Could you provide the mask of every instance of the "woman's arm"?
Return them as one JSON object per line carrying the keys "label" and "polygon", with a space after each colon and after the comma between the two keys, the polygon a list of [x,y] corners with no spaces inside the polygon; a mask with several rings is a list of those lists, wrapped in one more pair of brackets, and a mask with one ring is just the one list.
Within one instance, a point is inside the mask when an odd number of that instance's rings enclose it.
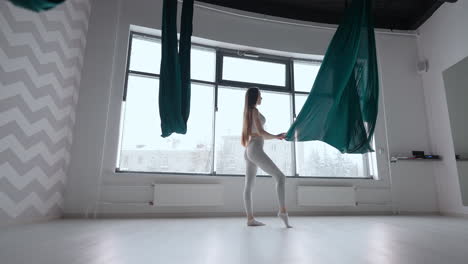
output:
{"label": "woman's arm", "polygon": [[259,117],[259,113],[257,109],[255,107],[252,112],[253,122],[254,120],[258,133],[266,139],[280,139],[282,134],[276,135],[271,134],[264,130],[264,129]]}

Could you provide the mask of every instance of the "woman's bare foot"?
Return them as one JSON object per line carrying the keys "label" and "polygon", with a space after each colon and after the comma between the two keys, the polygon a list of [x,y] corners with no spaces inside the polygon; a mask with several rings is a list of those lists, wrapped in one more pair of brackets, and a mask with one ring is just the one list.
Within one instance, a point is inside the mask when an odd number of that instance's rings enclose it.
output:
{"label": "woman's bare foot", "polygon": [[284,223],[287,228],[292,228],[291,224],[290,226],[289,223],[288,214],[285,212],[281,212],[281,211],[278,213],[278,217],[283,220]]}
{"label": "woman's bare foot", "polygon": [[253,218],[249,219],[248,218],[247,225],[248,226],[264,226],[265,224],[261,222],[256,220]]}

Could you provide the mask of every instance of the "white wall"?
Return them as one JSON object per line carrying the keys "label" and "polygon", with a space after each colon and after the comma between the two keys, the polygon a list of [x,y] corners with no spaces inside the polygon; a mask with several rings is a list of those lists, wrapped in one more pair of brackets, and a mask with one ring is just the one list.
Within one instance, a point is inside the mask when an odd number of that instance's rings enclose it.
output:
{"label": "white wall", "polygon": [[67,183],[65,202],[66,206],[66,212],[72,210],[76,212],[83,212],[96,192],[97,180],[103,152],[104,135],[107,112],[107,103],[109,99],[109,91],[112,68],[116,23],[117,5],[112,3],[113,1],[100,1],[92,1],[91,15],[89,20],[88,39],[84,60],[80,93],[76,113],[76,123],[74,133],[75,137],[71,152],[72,159],[69,170],[70,176]]}
{"label": "white wall", "polygon": [[468,1],[460,1],[453,4],[445,4],[425,23],[420,28],[421,37],[420,46],[423,54],[429,61],[429,72],[423,75],[424,92],[428,116],[428,122],[433,151],[444,156],[444,161],[435,167],[436,178],[440,209],[442,213],[463,214],[468,214],[468,207],[462,205],[457,169],[454,154],[454,149],[451,132],[447,104],[442,72],[468,55],[468,35],[467,31],[468,21]]}
{"label": "white wall", "polygon": [[[76,138],[72,151],[71,179],[68,184],[66,206],[68,214],[84,214],[87,209],[92,210],[102,181],[101,200],[111,200],[144,201],[150,199],[151,193],[148,188],[141,192],[129,194],[114,186],[147,185],[155,181],[169,183],[219,183],[225,186],[225,206],[213,208],[161,208],[114,205],[101,205],[98,210],[103,213],[183,213],[188,214],[197,212],[214,213],[243,213],[242,194],[244,177],[228,177],[139,174],[114,174],[120,114],[129,31],[130,24],[156,29],[160,28],[162,0],[113,1],[101,0],[93,3],[87,51],[85,60],[84,79],[78,108]],[[376,134],[378,148],[384,151],[378,155],[380,180],[343,180],[287,179],[287,205],[290,211],[305,213],[320,211],[380,211],[391,212],[392,197],[400,197],[397,204],[407,205],[405,211],[437,212],[434,178],[429,164],[410,164],[410,169],[402,169],[399,186],[407,186],[405,182],[419,182],[414,188],[390,188],[388,153],[408,152],[412,149],[428,150],[428,137],[425,131],[427,126],[421,80],[414,70],[417,59],[417,45],[414,37],[377,34],[377,44],[382,83],[380,112]],[[194,15],[194,36],[207,39],[259,48],[298,53],[323,55],[335,31],[307,27],[287,25],[237,17],[197,8]],[[297,206],[295,187],[300,184],[352,184],[358,186],[357,197],[361,205],[354,208],[306,208]],[[259,212],[272,212],[276,206],[272,178],[258,178],[254,195],[255,210]],[[385,129],[384,112],[390,129]]]}

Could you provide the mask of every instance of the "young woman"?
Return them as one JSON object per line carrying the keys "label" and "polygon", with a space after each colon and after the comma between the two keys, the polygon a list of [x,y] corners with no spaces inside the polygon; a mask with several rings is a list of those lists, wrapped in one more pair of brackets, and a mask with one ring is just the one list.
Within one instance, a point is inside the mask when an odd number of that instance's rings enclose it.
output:
{"label": "young woman", "polygon": [[265,118],[258,110],[256,106],[261,104],[262,98],[259,89],[254,87],[247,90],[245,100],[243,124],[242,137],[241,142],[245,149],[244,157],[246,161],[246,174],[244,196],[245,209],[247,214],[247,226],[261,226],[265,224],[254,219],[253,213],[251,195],[252,197],[252,190],[255,180],[258,166],[264,171],[269,174],[275,179],[279,205],[280,209],[278,215],[283,221],[286,227],[291,228],[288,222],[288,216],[285,205],[285,176],[266,154],[263,149],[264,139],[284,139],[285,135],[284,133],[273,135],[264,130],[263,126],[265,122]]}

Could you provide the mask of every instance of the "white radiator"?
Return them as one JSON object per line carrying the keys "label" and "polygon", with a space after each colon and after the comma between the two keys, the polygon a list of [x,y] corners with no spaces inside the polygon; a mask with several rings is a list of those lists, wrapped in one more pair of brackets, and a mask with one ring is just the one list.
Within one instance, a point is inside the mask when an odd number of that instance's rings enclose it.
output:
{"label": "white radiator", "polygon": [[352,186],[297,186],[297,200],[299,206],[356,206],[356,201],[355,188]]}
{"label": "white radiator", "polygon": [[153,205],[156,206],[219,206],[224,204],[224,190],[222,184],[154,184],[154,198]]}

